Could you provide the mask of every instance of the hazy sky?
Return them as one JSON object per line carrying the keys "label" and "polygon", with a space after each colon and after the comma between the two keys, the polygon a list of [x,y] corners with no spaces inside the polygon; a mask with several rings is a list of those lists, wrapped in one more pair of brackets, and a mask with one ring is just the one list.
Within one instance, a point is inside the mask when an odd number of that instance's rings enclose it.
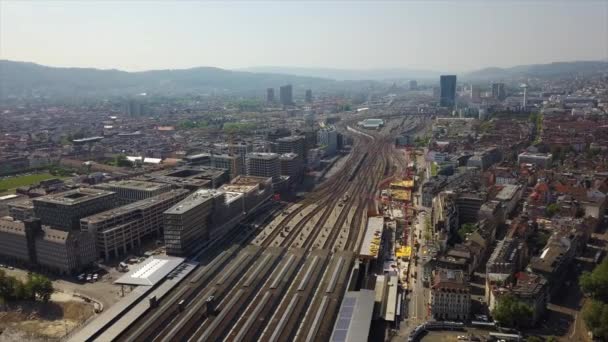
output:
{"label": "hazy sky", "polygon": [[0,0],[0,58],[33,62],[56,66],[72,66],[139,70],[201,66],[232,68],[273,65],[278,66],[324,67],[368,69],[392,67],[421,68],[445,71],[462,71],[490,66],[502,66],[559,61],[607,59],[608,55],[608,0],[588,1],[409,1],[374,2],[354,1],[314,2],[198,2],[138,1],[134,2],[44,1],[14,1]]}

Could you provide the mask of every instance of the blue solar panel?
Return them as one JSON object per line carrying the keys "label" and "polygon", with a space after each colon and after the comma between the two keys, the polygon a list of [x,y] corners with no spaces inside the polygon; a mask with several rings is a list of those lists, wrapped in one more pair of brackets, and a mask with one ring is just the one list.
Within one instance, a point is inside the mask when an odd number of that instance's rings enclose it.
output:
{"label": "blue solar panel", "polygon": [[342,302],[341,308],[339,314],[339,315],[333,335],[332,340],[338,342],[345,341],[348,333],[348,329],[350,325],[354,312],[354,308],[357,302],[357,297],[345,297]]}

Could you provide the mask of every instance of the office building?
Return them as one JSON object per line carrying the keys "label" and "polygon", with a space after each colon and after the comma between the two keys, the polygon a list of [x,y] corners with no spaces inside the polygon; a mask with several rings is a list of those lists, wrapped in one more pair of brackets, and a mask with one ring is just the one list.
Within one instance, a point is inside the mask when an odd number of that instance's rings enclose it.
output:
{"label": "office building", "polygon": [[293,92],[292,85],[285,85],[280,87],[280,101],[282,105],[286,106],[293,105]]}
{"label": "office building", "polygon": [[228,170],[227,171],[229,175],[230,179],[232,179],[241,174],[242,167],[241,162],[241,157],[237,155],[221,154],[212,154],[211,157],[211,166],[215,168]]}
{"label": "office building", "polygon": [[279,155],[275,153],[249,153],[247,156],[247,175],[253,176],[264,177],[268,177],[272,178],[274,184],[280,180],[280,164]]}
{"label": "office building", "polygon": [[299,183],[302,177],[304,168],[303,161],[302,157],[294,153],[285,153],[280,155],[280,174],[283,176],[288,176],[290,184],[295,184]]}
{"label": "office building", "polygon": [[474,102],[480,102],[481,98],[481,91],[479,87],[472,85],[470,87],[470,97],[473,103]]}
{"label": "office building", "polygon": [[33,203],[31,199],[26,199],[16,202],[12,202],[7,205],[10,216],[14,219],[20,221],[24,221],[31,218],[35,218]]}
{"label": "office building", "polygon": [[418,85],[416,80],[410,80],[409,83],[409,89],[412,90],[416,90],[418,89]]}
{"label": "office building", "polygon": [[493,98],[501,101],[505,99],[506,98],[505,85],[504,83],[493,83],[492,86],[492,96]]}
{"label": "office building", "polygon": [[456,95],[456,85],[457,79],[456,75],[440,75],[440,107],[452,107],[455,105]]}
{"label": "office building", "polygon": [[471,297],[466,274],[461,270],[437,269],[431,289],[431,313],[434,318],[440,320],[456,320],[463,321],[468,319],[471,305]]}
{"label": "office building", "polygon": [[275,152],[280,154],[289,153],[294,153],[301,157],[305,157],[306,145],[306,140],[305,136],[289,136],[276,139]]}
{"label": "office building", "polygon": [[145,105],[146,104],[142,103],[139,99],[131,98],[133,99],[129,99],[125,105],[125,115],[129,117],[136,117],[143,116],[146,114]]}
{"label": "office building", "polygon": [[32,219],[25,222],[15,220],[11,218],[0,218],[0,256],[4,259],[19,263],[29,267],[34,267],[46,271],[63,274],[72,274],[79,271],[92,264],[96,259],[94,238],[89,234],[76,231],[68,231],[53,229],[47,226],[42,226],[39,219]]}
{"label": "office building", "polygon": [[213,211],[215,203],[224,201],[224,193],[221,191],[211,191],[207,189],[200,189],[164,212],[164,234],[167,254],[175,256],[187,256],[193,253],[202,242],[209,239],[209,223],[211,214]]}
{"label": "office building", "polygon": [[184,189],[175,189],[136,202],[87,217],[80,220],[81,231],[89,233],[95,237],[97,250],[106,260],[126,254],[130,250],[141,247],[142,239],[153,234],[158,238],[162,234],[163,222],[163,212],[185,198],[189,192]]}
{"label": "office building", "polygon": [[239,174],[246,174],[246,155],[254,150],[252,144],[244,143],[238,143],[230,144],[222,143],[220,144],[214,144],[214,147],[220,151],[225,154],[236,155],[240,156],[241,162],[240,161],[241,168]]}
{"label": "office building", "polygon": [[270,198],[273,193],[273,189],[272,178],[266,177],[244,176],[241,175],[234,179],[228,184],[224,184],[220,189],[226,192],[230,192],[243,193],[244,197],[244,201],[243,208],[246,213],[249,213],[253,211],[261,204]]}
{"label": "office building", "polygon": [[307,103],[311,103],[313,102],[312,91],[311,89],[307,89],[305,93],[305,100]]}
{"label": "office building", "polygon": [[67,231],[72,230],[79,230],[80,225],[79,219],[110,209],[118,205],[118,198],[116,193],[104,190],[88,188],[80,188],[65,192],[53,194],[33,199],[34,209],[35,216],[40,219],[42,224],[50,226],[53,228]]}
{"label": "office building", "polygon": [[502,160],[502,152],[496,147],[491,147],[481,151],[476,151],[473,156],[470,157],[467,162],[467,166],[480,168],[483,171],[487,170],[491,166],[498,163]]}
{"label": "office building", "polygon": [[200,166],[189,165],[142,175],[135,178],[137,180],[141,180],[159,183],[165,183],[177,188],[184,188],[192,191],[201,188],[216,188],[229,181],[229,174],[225,169],[221,169],[208,166]]}
{"label": "office building", "polygon": [[152,197],[168,191],[172,189],[171,185],[168,184],[133,180],[123,180],[106,183],[96,184],[93,188],[114,192],[117,194],[118,205],[124,205]]}
{"label": "office building", "polygon": [[318,144],[325,147],[327,155],[331,157],[336,155],[338,147],[337,132],[334,127],[326,127],[319,130],[318,133]]}
{"label": "office building", "polygon": [[553,156],[551,153],[538,153],[524,152],[518,155],[518,164],[530,164],[534,165],[539,168],[543,169],[547,169],[551,167]]}
{"label": "office building", "polygon": [[199,153],[195,154],[189,155],[183,158],[186,163],[186,164],[190,165],[199,166],[210,166],[211,164],[211,155],[208,153]]}
{"label": "office building", "polygon": [[269,103],[274,103],[275,101],[275,95],[274,88],[267,88],[266,93],[266,102]]}

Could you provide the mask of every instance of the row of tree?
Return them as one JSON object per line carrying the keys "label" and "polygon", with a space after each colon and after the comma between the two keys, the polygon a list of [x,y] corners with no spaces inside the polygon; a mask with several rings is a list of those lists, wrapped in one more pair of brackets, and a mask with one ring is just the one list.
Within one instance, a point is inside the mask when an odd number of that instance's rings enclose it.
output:
{"label": "row of tree", "polygon": [[583,308],[583,318],[587,326],[596,338],[600,338],[604,340],[608,340],[608,259],[606,259],[591,272],[584,272],[579,279],[579,284],[583,292],[591,297],[591,302]]}
{"label": "row of tree", "polygon": [[0,270],[0,299],[2,302],[19,300],[39,300],[45,302],[49,300],[54,290],[52,283],[47,277],[37,274],[29,274],[26,281],[22,281],[13,276],[9,276],[2,270]]}

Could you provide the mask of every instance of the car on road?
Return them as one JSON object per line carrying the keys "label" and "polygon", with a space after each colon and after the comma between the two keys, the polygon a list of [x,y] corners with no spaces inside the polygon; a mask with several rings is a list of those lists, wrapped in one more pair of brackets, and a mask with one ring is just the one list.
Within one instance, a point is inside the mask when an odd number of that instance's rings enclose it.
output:
{"label": "car on road", "polygon": [[457,340],[469,340],[468,336],[464,335],[459,335],[458,337],[457,335]]}

